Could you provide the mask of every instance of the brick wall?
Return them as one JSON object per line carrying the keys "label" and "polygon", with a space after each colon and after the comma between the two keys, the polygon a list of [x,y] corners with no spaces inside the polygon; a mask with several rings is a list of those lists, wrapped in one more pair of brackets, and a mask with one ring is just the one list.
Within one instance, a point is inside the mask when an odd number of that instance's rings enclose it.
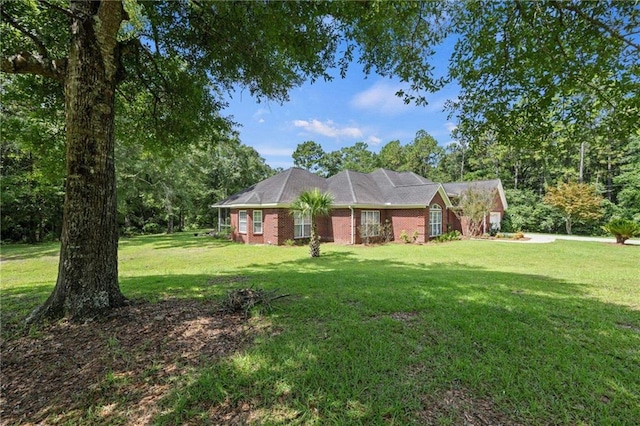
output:
{"label": "brick wall", "polygon": [[[450,218],[448,212],[449,212],[443,199],[440,193],[436,193],[430,205],[436,204],[440,206],[442,210],[442,226],[441,233],[445,233],[448,232],[450,222],[449,221]],[[426,210],[428,210],[426,217],[426,224],[427,222],[426,230],[428,234],[430,230],[429,222],[430,214],[430,207]],[[431,238],[430,234],[427,239]]]}
{"label": "brick wall", "polygon": [[394,241],[401,242],[400,236],[403,230],[411,239],[416,230],[418,233],[418,242],[425,242],[425,231],[429,231],[426,228],[428,214],[428,210],[424,208],[420,209],[396,209],[384,210],[384,220],[381,213],[381,222],[384,223],[386,219],[390,220],[393,229]]}
{"label": "brick wall", "polygon": [[[263,233],[253,234],[253,209],[232,209],[230,213],[230,221],[233,231],[231,237],[232,241],[253,244],[282,244],[279,241],[279,216],[278,218],[279,209],[254,209],[256,210],[262,210],[263,229]],[[239,233],[239,210],[245,210],[247,213],[247,233]],[[291,235],[294,233],[291,230]]]}
{"label": "brick wall", "polygon": [[[448,215],[451,230],[457,230],[464,235],[469,235],[468,219],[463,216],[459,218],[454,215],[453,211],[450,211]],[[501,200],[500,196],[497,192],[496,194],[491,212],[500,212],[500,219],[502,220],[504,217],[504,207]],[[490,220],[490,214],[485,217],[487,227],[486,231],[489,232]]]}
{"label": "brick wall", "polygon": [[267,244],[271,244],[278,245],[279,234],[278,219],[278,209],[263,209],[263,225],[264,231],[263,238],[263,242]]}
{"label": "brick wall", "polygon": [[347,208],[342,209],[334,209],[328,221],[329,230],[332,234],[334,242],[342,244],[351,244],[351,211]]}
{"label": "brick wall", "polygon": [[294,222],[293,215],[290,214],[288,210],[284,209],[279,209],[278,224],[278,245],[284,244],[286,240],[290,239],[293,240],[294,238]]}
{"label": "brick wall", "polygon": [[461,221],[456,215],[453,210],[448,209],[450,210],[447,210],[447,218],[448,228],[445,228],[445,230],[450,231],[456,230],[462,233],[463,229]]}
{"label": "brick wall", "polygon": [[[263,214],[263,234],[253,235],[253,209],[247,209],[247,232],[242,234],[238,233],[238,209],[232,209],[230,214],[233,230],[232,237],[233,241],[252,244],[268,244],[283,245],[287,239],[294,239],[294,219],[287,209],[261,209]],[[358,229],[361,224],[361,214],[363,210],[369,210],[380,211],[380,219],[383,226],[388,219],[392,227],[395,242],[400,240],[400,234],[404,230],[411,239],[414,232],[418,232],[418,242],[429,241],[429,208],[420,208],[418,209],[354,209],[354,237],[356,245],[362,243]],[[330,217],[320,217],[316,219],[317,229],[322,241],[332,241],[342,244],[350,244],[352,236],[351,221],[351,210],[347,208],[333,209]],[[444,202],[438,193],[432,202],[439,204],[443,209],[443,232],[447,232],[449,223],[454,227],[460,225],[453,213],[446,209]]]}

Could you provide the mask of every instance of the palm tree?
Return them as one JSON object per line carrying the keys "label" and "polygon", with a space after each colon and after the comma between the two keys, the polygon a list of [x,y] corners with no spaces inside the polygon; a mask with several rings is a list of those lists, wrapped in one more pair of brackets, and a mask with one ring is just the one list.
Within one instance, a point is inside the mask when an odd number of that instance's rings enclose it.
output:
{"label": "palm tree", "polygon": [[316,226],[316,216],[325,216],[329,214],[332,208],[333,198],[329,193],[322,193],[319,189],[315,188],[316,189],[304,191],[291,203],[290,210],[292,214],[298,213],[304,216],[311,216],[311,231],[309,247],[310,247],[310,257],[320,257],[320,242]]}

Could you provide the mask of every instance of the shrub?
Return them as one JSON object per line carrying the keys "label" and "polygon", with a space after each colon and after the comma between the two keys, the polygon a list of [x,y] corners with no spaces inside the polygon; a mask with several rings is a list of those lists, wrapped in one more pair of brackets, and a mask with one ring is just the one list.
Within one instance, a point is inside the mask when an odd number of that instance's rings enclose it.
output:
{"label": "shrub", "polygon": [[388,243],[394,240],[392,224],[388,218],[384,223],[370,223],[359,226],[357,228],[360,237],[365,245],[371,244]]}
{"label": "shrub", "polygon": [[210,234],[211,235],[216,239],[221,240],[230,240],[232,237],[232,232],[230,228],[227,228],[217,232],[211,231]]}
{"label": "shrub", "polygon": [[402,241],[405,243],[410,243],[410,237],[407,235],[406,230],[402,230],[399,237],[401,241]]}
{"label": "shrub", "polygon": [[502,223],[502,231],[507,232],[513,232],[524,231],[533,232],[556,233],[564,229],[564,218],[552,207],[542,203],[542,199],[539,194],[531,190],[521,190],[509,189],[505,191],[509,205],[509,209],[505,211]]}
{"label": "shrub", "polygon": [[389,219],[385,219],[385,223],[382,227],[381,232],[381,237],[383,242],[386,243],[393,241],[393,237],[394,238],[392,225]]}
{"label": "shrub", "polygon": [[517,232],[513,235],[513,239],[520,240],[518,239],[523,239],[524,237],[524,233],[522,232]]}
{"label": "shrub", "polygon": [[129,237],[140,234],[141,233],[139,228],[134,226],[129,226],[122,229],[121,228],[121,232],[122,236]]}
{"label": "shrub", "polygon": [[458,230],[454,230],[441,235],[434,239],[435,242],[445,242],[459,240],[461,239],[461,234]]}
{"label": "shrub", "polygon": [[144,225],[142,231],[146,234],[156,234],[162,232],[162,227],[157,223],[153,222],[149,222]]}
{"label": "shrub", "polygon": [[295,244],[294,240],[290,239],[288,239],[284,241],[284,245],[290,247],[294,246]]}
{"label": "shrub", "polygon": [[640,236],[640,225],[630,220],[621,218],[617,218],[610,221],[605,225],[601,227],[603,230],[615,236],[617,244],[623,244],[628,239],[636,236]]}

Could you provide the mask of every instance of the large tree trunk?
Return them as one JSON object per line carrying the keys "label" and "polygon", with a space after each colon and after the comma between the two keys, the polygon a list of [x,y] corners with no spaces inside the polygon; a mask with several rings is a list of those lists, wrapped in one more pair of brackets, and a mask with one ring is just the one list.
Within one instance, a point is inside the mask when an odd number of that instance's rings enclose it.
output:
{"label": "large tree trunk", "polygon": [[67,172],[59,268],[56,286],[48,300],[30,316],[29,321],[67,316],[77,320],[97,315],[127,302],[118,285],[116,186],[114,156],[114,98],[119,60],[116,36],[123,17],[122,2],[114,1],[92,2],[72,1],[70,7],[74,15],[72,22],[72,37],[65,82],[66,150]]}

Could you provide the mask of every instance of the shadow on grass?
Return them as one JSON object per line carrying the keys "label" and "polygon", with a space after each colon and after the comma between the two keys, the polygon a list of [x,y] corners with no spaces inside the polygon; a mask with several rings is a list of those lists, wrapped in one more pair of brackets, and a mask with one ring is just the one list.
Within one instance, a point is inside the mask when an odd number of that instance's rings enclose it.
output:
{"label": "shadow on grass", "polygon": [[[201,232],[184,232],[175,234],[142,235],[131,237],[120,237],[119,242],[119,248],[150,246],[154,249],[190,248],[201,247],[223,247],[234,244],[236,244],[228,240],[215,238],[205,235]],[[60,242],[47,242],[49,243],[31,244],[6,244],[0,245],[0,261],[6,261],[32,259],[48,256],[59,256],[60,248]],[[198,233],[199,237],[193,234]]]}
{"label": "shadow on grass", "polygon": [[[274,424],[307,423],[360,424],[411,423],[424,408],[422,396],[460,387],[495,403],[496,420],[510,412],[513,420],[526,423],[585,424],[632,423],[640,414],[640,377],[636,374],[640,365],[640,313],[625,307],[604,303],[584,296],[583,285],[534,275],[498,272],[452,263],[425,265],[364,260],[347,251],[321,257],[267,265],[250,265],[240,273],[248,279],[239,286],[231,279],[205,292],[211,296],[249,285],[272,289],[297,296],[283,300],[269,318],[283,332],[261,336],[253,347],[185,378],[162,403],[163,414],[155,418],[158,423],[174,424],[201,418]],[[207,276],[167,277],[165,283],[185,281],[195,289],[205,287]],[[190,293],[190,287],[174,287],[174,291]],[[126,286],[139,286],[134,278]]]}
{"label": "shadow on grass", "polygon": [[[462,389],[492,402],[498,420],[510,412],[513,420],[528,424],[632,424],[640,415],[640,313],[629,308],[602,302],[587,296],[585,285],[533,275],[501,272],[455,263],[422,264],[364,259],[353,251],[326,252],[322,257],[267,264],[252,264],[230,275],[163,275],[121,278],[122,291],[129,297],[164,298],[217,298],[234,288],[251,286],[278,290],[293,297],[278,300],[275,310],[263,319],[272,323],[270,331],[259,335],[251,348],[231,354],[219,362],[206,362],[189,374],[167,379],[171,390],[163,396],[153,423],[180,424],[207,420],[213,423],[312,424],[376,424],[417,422],[425,408],[425,395],[434,395],[448,389]],[[103,396],[99,404],[106,406],[119,398],[118,394]],[[446,421],[450,413],[435,413],[432,422]],[[8,294],[5,307],[15,303],[19,294]],[[34,381],[24,391],[27,396],[38,386]],[[120,377],[128,377],[126,368],[115,372]],[[54,407],[51,412],[64,411],[64,407]],[[137,369],[154,367],[135,365]]]}
{"label": "shadow on grass", "polygon": [[7,261],[33,259],[46,256],[59,256],[60,244],[59,242],[47,242],[49,243],[31,244],[6,244],[0,245],[1,261]]}
{"label": "shadow on grass", "polygon": [[223,247],[234,243],[229,240],[216,238],[206,235],[201,231],[187,232],[186,231],[173,234],[142,235],[130,237],[120,237],[119,244],[120,247],[131,247],[146,246],[150,245],[154,249],[192,248],[197,247]]}

